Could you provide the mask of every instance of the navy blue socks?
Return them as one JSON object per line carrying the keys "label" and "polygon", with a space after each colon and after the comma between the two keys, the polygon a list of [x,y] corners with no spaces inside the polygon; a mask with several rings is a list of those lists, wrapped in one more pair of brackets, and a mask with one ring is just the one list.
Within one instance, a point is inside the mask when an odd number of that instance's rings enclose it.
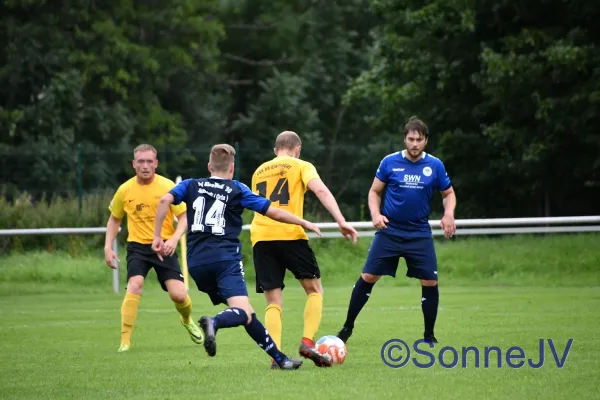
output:
{"label": "navy blue socks", "polygon": [[243,309],[237,308],[229,308],[224,310],[218,314],[213,318],[215,325],[215,329],[228,328],[240,326],[245,324],[247,320],[247,313]]}
{"label": "navy blue socks", "polygon": [[436,320],[438,308],[439,300],[439,294],[438,285],[434,286],[422,286],[422,294],[421,305],[424,318],[424,325],[425,329],[424,333],[424,337],[429,337],[434,335],[434,328]]}
{"label": "navy blue socks", "polygon": [[255,313],[253,313],[251,322],[247,325],[244,326],[249,336],[266,352],[279,364],[284,360],[285,360],[286,356],[280,351],[262,323],[258,320]]}
{"label": "navy blue socks", "polygon": [[363,280],[361,275],[358,279],[354,286],[351,297],[347,314],[347,317],[343,327],[353,329],[355,321],[358,315],[364,306],[367,302],[370,296],[374,283],[369,283]]}

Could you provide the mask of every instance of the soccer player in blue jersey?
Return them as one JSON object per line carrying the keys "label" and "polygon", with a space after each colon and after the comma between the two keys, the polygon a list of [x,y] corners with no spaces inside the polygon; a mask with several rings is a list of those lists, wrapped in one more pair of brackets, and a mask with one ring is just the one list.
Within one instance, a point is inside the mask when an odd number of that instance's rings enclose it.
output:
{"label": "soccer player in blue jersey", "polygon": [[435,190],[440,191],[443,197],[444,215],[440,222],[446,238],[450,238],[455,232],[454,210],[456,205],[456,199],[454,191],[442,161],[424,151],[429,135],[429,130],[426,123],[412,116],[405,125],[403,131],[406,150],[388,155],[381,161],[368,196],[368,202],[373,224],[377,231],[370,248],[362,272],[353,289],[344,326],[336,335],[346,343],[352,333],[356,318],[370,297],[373,286],[384,274],[395,278],[400,256],[405,259],[407,266],[407,277],[419,279],[422,287],[421,305],[424,318],[424,340],[430,343],[437,343],[434,332],[439,300],[437,262],[431,228],[428,222],[430,211],[430,201]]}
{"label": "soccer player in blue jersey", "polygon": [[204,346],[209,356],[216,356],[216,334],[218,329],[230,328],[243,325],[249,335],[276,363],[280,369],[290,370],[299,368],[302,364],[302,360],[289,358],[279,350],[262,323],[257,318],[249,302],[243,268],[241,243],[238,237],[242,229],[242,214],[245,209],[249,209],[279,221],[299,225],[320,235],[320,230],[313,224],[290,213],[272,206],[270,200],[255,194],[245,185],[233,179],[235,151],[232,146],[225,144],[218,144],[211,149],[208,167],[211,174],[211,178],[188,179],[181,182],[161,198],[157,211],[153,249],[161,255],[167,255],[174,250],[165,246],[160,236],[160,227],[170,205],[186,202],[188,223],[187,248],[188,269],[199,290],[207,294],[214,305],[227,304],[228,308],[213,317],[204,316],[198,321],[204,333]]}

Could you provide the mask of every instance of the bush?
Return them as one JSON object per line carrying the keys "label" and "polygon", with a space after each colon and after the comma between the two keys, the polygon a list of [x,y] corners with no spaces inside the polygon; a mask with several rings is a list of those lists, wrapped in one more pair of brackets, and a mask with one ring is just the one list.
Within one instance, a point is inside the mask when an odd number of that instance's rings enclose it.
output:
{"label": "bush", "polygon": [[[28,193],[23,193],[12,201],[7,200],[5,196],[0,196],[0,229],[68,228],[73,227],[105,227],[109,213],[108,208],[113,192],[104,191],[83,196],[82,200],[81,215],[79,211],[79,200],[76,196],[64,197],[54,196],[50,198],[43,197],[39,200],[34,200]],[[101,233],[92,235],[28,235],[0,236],[0,254],[5,255],[14,252],[21,252],[33,250],[44,250],[50,252],[61,249],[72,255],[79,255],[87,252],[87,248],[103,248],[104,237]],[[124,240],[126,232],[119,235],[120,240]]]}

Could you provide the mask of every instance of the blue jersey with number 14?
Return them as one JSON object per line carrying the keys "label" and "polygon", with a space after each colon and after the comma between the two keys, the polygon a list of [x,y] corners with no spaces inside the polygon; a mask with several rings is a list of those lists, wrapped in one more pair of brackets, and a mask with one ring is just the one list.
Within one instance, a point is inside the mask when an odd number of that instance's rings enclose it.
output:
{"label": "blue jersey with number 14", "polygon": [[270,205],[270,201],[253,193],[246,185],[235,180],[210,177],[212,178],[188,179],[183,181],[169,191],[173,196],[175,205],[185,202],[187,206],[187,219],[188,223],[187,240],[187,254],[188,268],[196,267],[200,265],[223,261],[242,260],[241,243],[238,237],[242,229],[242,214],[245,208],[265,215]]}

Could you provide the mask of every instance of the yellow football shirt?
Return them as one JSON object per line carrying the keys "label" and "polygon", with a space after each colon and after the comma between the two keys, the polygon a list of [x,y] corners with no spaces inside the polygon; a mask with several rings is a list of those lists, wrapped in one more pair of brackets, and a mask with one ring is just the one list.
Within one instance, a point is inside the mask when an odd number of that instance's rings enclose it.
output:
{"label": "yellow football shirt", "polygon": [[[154,236],[154,228],[156,212],[160,198],[175,186],[174,182],[160,175],[155,175],[154,181],[148,185],[140,185],[137,181],[136,177],[131,178],[120,186],[114,196],[110,204],[109,209],[114,217],[120,219],[127,215],[128,238],[127,241],[145,244],[151,244]],[[161,237],[166,241],[175,232],[174,221],[174,217],[186,211],[186,206],[183,202],[177,206],[171,205],[163,224],[161,232]]]}
{"label": "yellow football shirt", "polygon": [[[308,184],[312,179],[319,178],[317,171],[311,163],[289,156],[282,156],[263,163],[254,173],[252,179],[252,191],[257,194],[270,200],[273,206],[287,211],[303,219],[304,198]],[[251,225],[251,239],[253,247],[259,241],[288,240],[309,239],[301,226],[282,223],[271,219],[256,212]]]}

